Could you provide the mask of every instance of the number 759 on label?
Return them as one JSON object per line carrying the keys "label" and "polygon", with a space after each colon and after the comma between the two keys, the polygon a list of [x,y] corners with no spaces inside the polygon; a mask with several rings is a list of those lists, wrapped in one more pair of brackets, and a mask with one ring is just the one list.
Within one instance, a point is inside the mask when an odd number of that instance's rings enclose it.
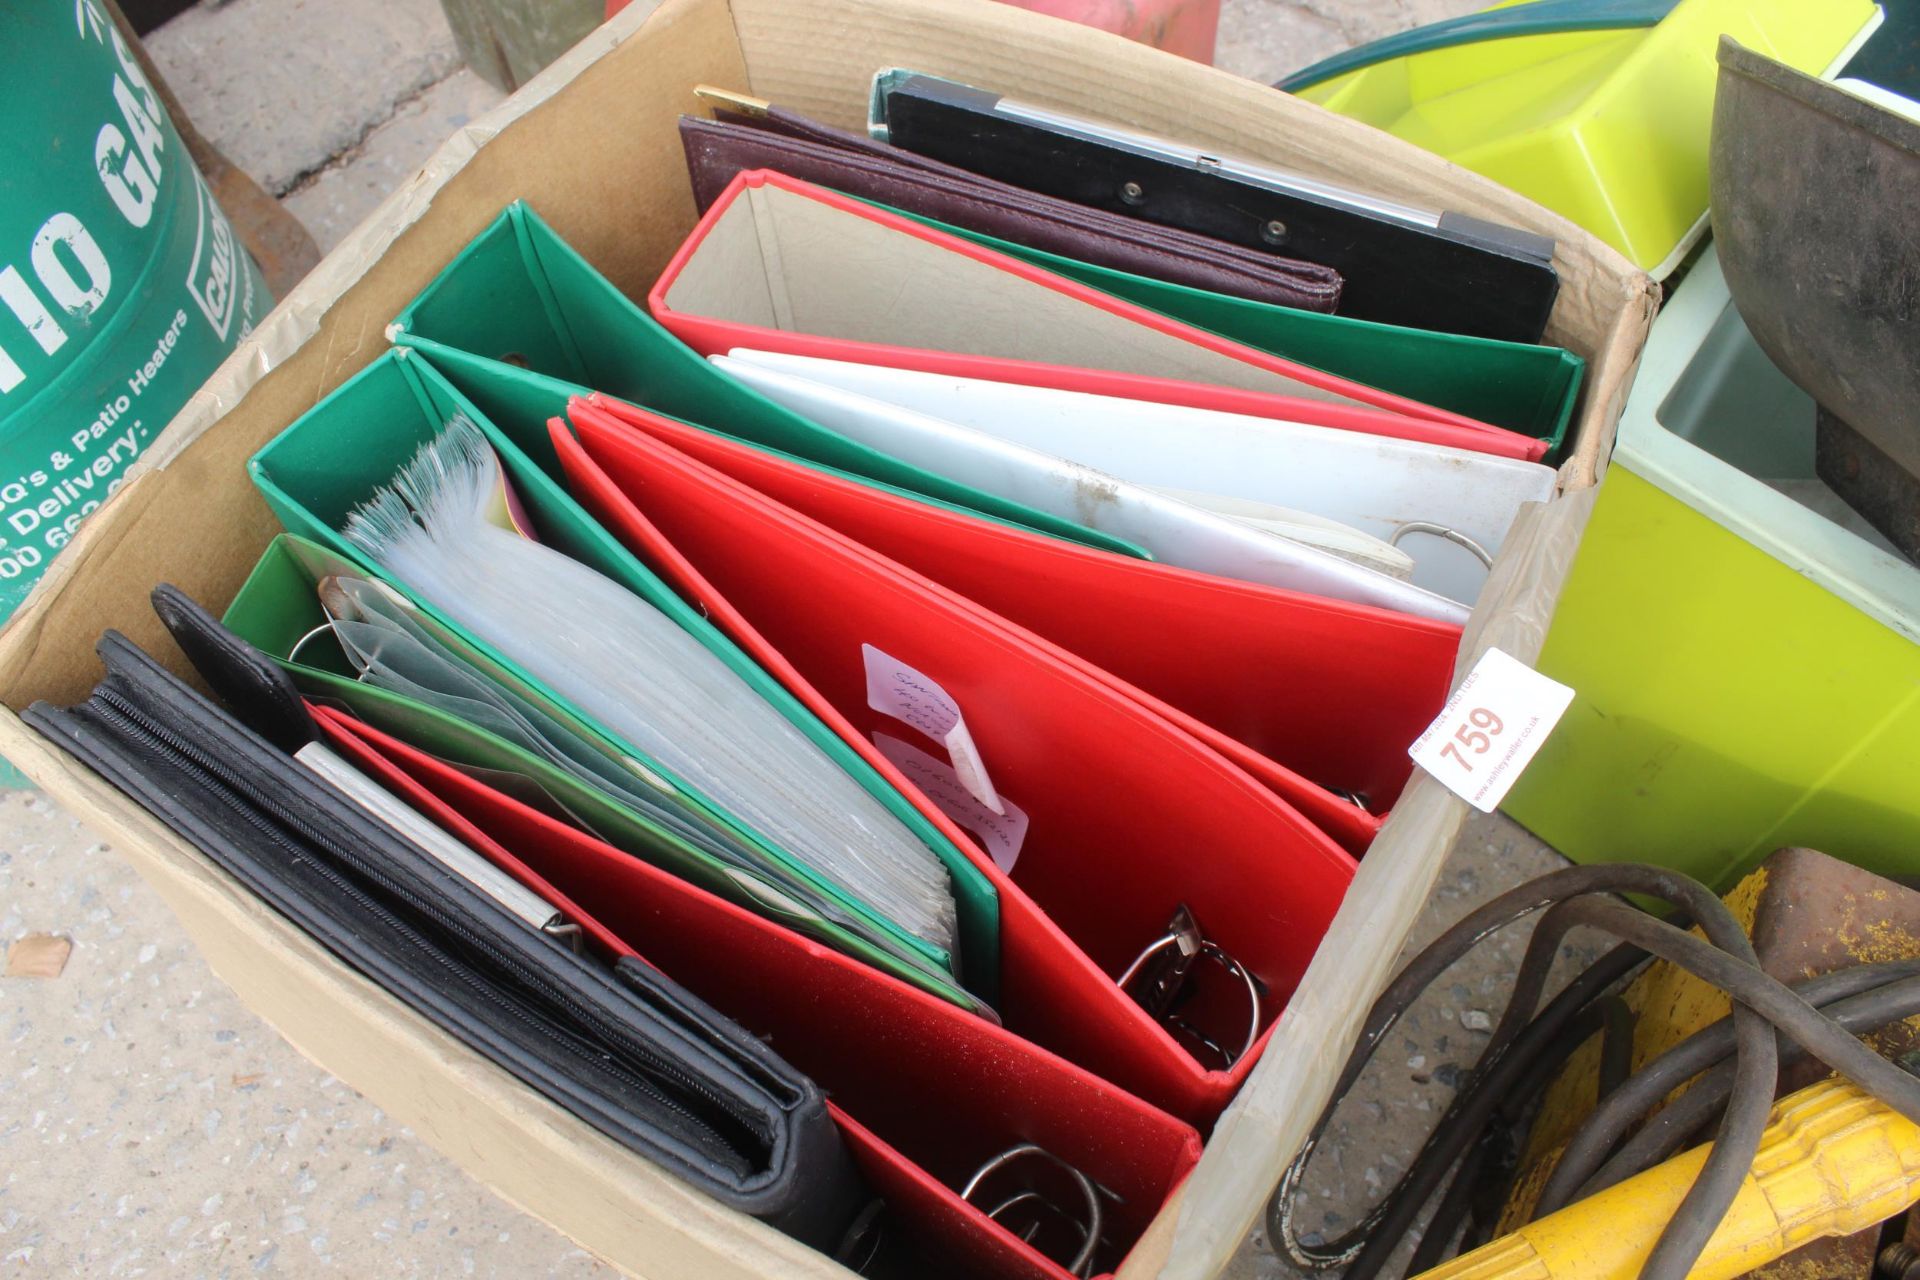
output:
{"label": "number 759 on label", "polygon": [[1450,740],[1441,745],[1440,756],[1455,760],[1465,770],[1472,773],[1473,767],[1468,755],[1461,752],[1462,745],[1475,754],[1484,754],[1492,747],[1493,736],[1500,734],[1504,724],[1497,715],[1487,708],[1477,707],[1468,712],[1468,721],[1455,727],[1454,740]]}
{"label": "number 759 on label", "polygon": [[1537,672],[1499,649],[1489,649],[1462,681],[1436,719],[1409,750],[1412,759],[1450,789],[1484,812],[1495,810],[1563,714],[1574,696],[1571,689]]}

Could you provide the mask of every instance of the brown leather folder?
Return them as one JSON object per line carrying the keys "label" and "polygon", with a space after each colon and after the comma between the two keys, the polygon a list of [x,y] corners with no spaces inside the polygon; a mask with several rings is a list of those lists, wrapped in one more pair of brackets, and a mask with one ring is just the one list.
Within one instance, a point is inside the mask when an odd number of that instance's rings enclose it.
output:
{"label": "brown leather folder", "polygon": [[1319,312],[1335,311],[1343,282],[1336,270],[1269,254],[1033,193],[806,119],[779,107],[756,108],[755,112],[716,111],[714,120],[682,116],[680,128],[696,201],[703,213],[738,172],[765,168],[922,217],[1088,263],[1223,294]]}

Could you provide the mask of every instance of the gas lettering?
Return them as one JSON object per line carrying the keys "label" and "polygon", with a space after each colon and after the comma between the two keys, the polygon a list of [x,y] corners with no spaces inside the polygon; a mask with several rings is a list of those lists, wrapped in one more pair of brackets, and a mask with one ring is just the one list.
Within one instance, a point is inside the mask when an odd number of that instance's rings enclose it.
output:
{"label": "gas lettering", "polygon": [[[86,320],[108,300],[114,273],[98,242],[74,213],[59,211],[44,221],[27,249],[37,293],[17,264],[0,268],[0,300],[41,353],[50,357],[67,342],[69,325]],[[161,103],[138,62],[119,33],[95,19],[91,38],[111,43],[118,66],[108,86],[116,115],[99,126],[94,149],[95,167],[104,191],[129,225],[141,230],[151,223],[162,189],[165,138]],[[0,397],[14,392],[29,380],[21,359],[30,348],[0,328]],[[232,267],[229,249],[225,259],[216,250],[207,288],[224,304]],[[56,316],[53,305],[68,313],[65,324]],[[82,22],[82,38],[90,33]]]}

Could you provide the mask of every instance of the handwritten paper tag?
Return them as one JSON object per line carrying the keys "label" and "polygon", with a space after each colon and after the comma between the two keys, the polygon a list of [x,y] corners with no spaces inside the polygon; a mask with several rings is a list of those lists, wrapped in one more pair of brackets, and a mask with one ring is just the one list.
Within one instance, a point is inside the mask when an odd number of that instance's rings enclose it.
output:
{"label": "handwritten paper tag", "polygon": [[1575,691],[1543,675],[1497,648],[1486,651],[1449,699],[1440,715],[1408,751],[1413,761],[1483,813],[1495,811],[1573,700]]}
{"label": "handwritten paper tag", "polygon": [[973,795],[950,765],[914,746],[876,731],[871,737],[879,751],[952,820],[978,836],[989,855],[1003,872],[1011,873],[1027,833],[1030,819],[1018,806],[1002,798],[999,812],[989,808]]}
{"label": "handwritten paper tag", "polygon": [[1005,813],[956,701],[936,681],[871,645],[862,644],[869,707],[921,730],[946,748],[960,782],[973,797],[995,814]]}

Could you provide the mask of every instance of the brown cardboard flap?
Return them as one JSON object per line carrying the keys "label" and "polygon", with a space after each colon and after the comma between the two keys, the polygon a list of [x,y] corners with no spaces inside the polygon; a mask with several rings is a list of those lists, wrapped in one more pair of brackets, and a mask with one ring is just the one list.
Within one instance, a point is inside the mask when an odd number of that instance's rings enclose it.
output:
{"label": "brown cardboard flap", "polygon": [[1552,236],[1562,285],[1546,338],[1589,359],[1587,387],[1562,482],[1575,487],[1593,483],[1611,451],[1611,432],[1658,296],[1657,286],[1624,257],[1573,223],[1478,175],[1372,128],[1270,88],[1200,64],[1174,59],[1123,38],[1057,22],[1010,6],[983,10],[975,0],[732,0],[753,94],[838,127],[863,129],[871,77],[876,70],[903,66],[1309,174],[1339,180],[1391,199],[1428,207],[1439,205]]}
{"label": "brown cardboard flap", "polygon": [[[1121,1280],[1213,1280],[1240,1250],[1248,1233],[1259,1221],[1273,1188],[1325,1103],[1374,1000],[1398,967],[1401,948],[1423,909],[1468,812],[1467,804],[1431,777],[1418,770],[1361,864],[1347,895],[1247,1082],[1217,1126],[1199,1164],[1165,1222],[1158,1223],[1120,1270]],[[1590,487],[1546,505],[1528,504],[1510,533],[1465,633],[1455,672],[1455,684],[1491,646],[1531,663],[1536,659],[1596,495]]]}

